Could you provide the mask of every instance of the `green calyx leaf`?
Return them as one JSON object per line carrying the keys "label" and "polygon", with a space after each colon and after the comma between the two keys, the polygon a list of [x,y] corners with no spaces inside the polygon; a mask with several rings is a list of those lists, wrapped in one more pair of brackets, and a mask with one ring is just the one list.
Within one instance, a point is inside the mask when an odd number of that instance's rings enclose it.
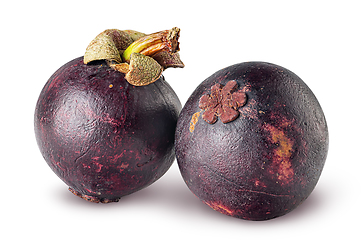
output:
{"label": "green calyx leaf", "polygon": [[86,64],[92,61],[101,60],[111,60],[119,63],[123,62],[121,56],[123,52],[133,41],[133,40],[129,34],[123,31],[115,29],[107,29],[94,38],[88,46],[84,55],[84,63]]}
{"label": "green calyx leaf", "polygon": [[99,34],[88,46],[84,55],[84,63],[87,64],[93,61],[100,60],[105,60],[109,66],[116,70],[126,74],[125,79],[131,84],[137,86],[144,86],[154,82],[159,79],[164,69],[171,67],[185,67],[178,54],[179,48],[179,41],[178,43],[180,28],[173,28],[171,29],[147,35],[133,30],[126,30],[108,29]]}

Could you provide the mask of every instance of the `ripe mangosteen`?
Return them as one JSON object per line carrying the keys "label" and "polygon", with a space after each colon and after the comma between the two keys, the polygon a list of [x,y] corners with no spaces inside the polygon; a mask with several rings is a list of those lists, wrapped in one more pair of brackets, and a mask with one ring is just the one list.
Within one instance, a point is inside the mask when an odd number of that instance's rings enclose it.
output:
{"label": "ripe mangosteen", "polygon": [[328,131],[324,114],[318,101],[307,85],[294,73],[280,66],[263,62],[246,62],[227,67],[215,73],[200,84],[189,98],[182,110],[177,124],[175,140],[176,155],[181,174],[190,190],[202,201],[215,210],[227,215],[248,220],[266,220],[281,216],[291,211],[301,204],[311,193],[315,187],[324,165],[328,149]]}
{"label": "ripe mangosteen", "polygon": [[178,55],[179,45],[179,28],[168,30],[148,35],[129,30],[123,31],[115,29],[106,30],[97,36],[89,45],[84,55],[65,64],[52,75],[43,88],[37,103],[35,113],[35,132],[38,145],[43,156],[50,167],[69,187],[70,192],[88,201],[105,203],[118,201],[121,197],[132,193],[152,184],[167,171],[175,159],[174,146],[174,136],[176,124],[181,108],[181,104],[176,94],[161,74],[166,67],[184,67]]}

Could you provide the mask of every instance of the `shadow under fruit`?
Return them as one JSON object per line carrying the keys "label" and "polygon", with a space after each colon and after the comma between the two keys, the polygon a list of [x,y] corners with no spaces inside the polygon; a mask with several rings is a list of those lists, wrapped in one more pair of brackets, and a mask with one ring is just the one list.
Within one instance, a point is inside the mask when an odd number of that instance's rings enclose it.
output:
{"label": "shadow under fruit", "polygon": [[201,200],[213,209],[230,216],[250,220],[266,220],[281,216],[293,210],[309,196],[315,187],[324,165],[328,149],[328,133],[326,121],[320,105],[312,92],[302,80],[289,70],[273,64],[261,62],[247,62],[228,67],[217,72],[201,83],[189,98],[181,112],[177,125],[176,136],[176,155],[182,176],[190,190]]}

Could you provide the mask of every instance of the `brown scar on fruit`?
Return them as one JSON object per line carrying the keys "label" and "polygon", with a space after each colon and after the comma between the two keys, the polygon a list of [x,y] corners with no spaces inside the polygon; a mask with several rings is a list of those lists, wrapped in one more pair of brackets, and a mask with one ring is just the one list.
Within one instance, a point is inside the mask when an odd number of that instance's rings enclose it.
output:
{"label": "brown scar on fruit", "polygon": [[202,116],[203,119],[210,124],[215,123],[219,117],[222,122],[225,123],[231,122],[237,118],[240,114],[238,109],[246,104],[247,100],[247,96],[245,92],[241,90],[236,91],[238,84],[235,80],[232,80],[227,82],[225,86],[218,83],[214,84],[211,88],[211,93],[203,95],[200,99],[199,104],[199,108],[205,110]]}
{"label": "brown scar on fruit", "polygon": [[194,131],[195,126],[198,121],[198,119],[200,115],[201,111],[197,112],[192,115],[192,120],[191,118],[189,130],[191,133]]}
{"label": "brown scar on fruit", "polygon": [[283,131],[269,124],[265,124],[265,128],[270,134],[270,138],[271,142],[277,146],[274,150],[274,159],[270,173],[272,174],[276,174],[277,178],[281,184],[287,184],[293,179],[294,173],[290,159],[294,149],[293,150],[294,143],[291,139],[287,137]]}

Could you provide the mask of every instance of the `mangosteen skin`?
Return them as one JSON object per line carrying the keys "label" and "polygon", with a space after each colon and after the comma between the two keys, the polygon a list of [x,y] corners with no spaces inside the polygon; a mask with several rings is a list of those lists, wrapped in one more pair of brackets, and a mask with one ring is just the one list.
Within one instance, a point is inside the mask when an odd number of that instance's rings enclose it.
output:
{"label": "mangosteen skin", "polygon": [[[233,65],[215,73],[200,84],[189,98],[182,110],[177,124],[175,140],[176,156],[183,179],[189,188],[199,199],[212,208],[224,214],[239,218],[250,220],[267,220],[281,216],[291,211],[301,204],[312,192],[318,181],[326,159],[328,148],[328,130],[324,114],[318,101],[307,85],[294,73],[282,67],[273,64],[262,62],[248,62]],[[240,90],[246,92],[247,100],[245,105],[238,109],[239,117],[228,123],[224,123],[218,119],[213,125],[202,119],[203,110],[199,108],[199,101],[202,96],[210,93],[212,86],[217,83],[224,85],[231,80],[235,80]]]}
{"label": "mangosteen skin", "polygon": [[122,73],[112,69],[104,62],[85,65],[81,56],[67,63],[54,73],[43,88],[36,105],[34,126],[37,142],[43,156],[50,167],[68,186],[73,193],[87,200],[95,202],[113,202],[124,196],[132,193],[150,185],[162,176],[169,168],[175,159],[174,146],[174,136],[177,119],[181,108],[181,104],[176,94],[162,76],[154,83],[147,86],[137,87],[129,84]]}

